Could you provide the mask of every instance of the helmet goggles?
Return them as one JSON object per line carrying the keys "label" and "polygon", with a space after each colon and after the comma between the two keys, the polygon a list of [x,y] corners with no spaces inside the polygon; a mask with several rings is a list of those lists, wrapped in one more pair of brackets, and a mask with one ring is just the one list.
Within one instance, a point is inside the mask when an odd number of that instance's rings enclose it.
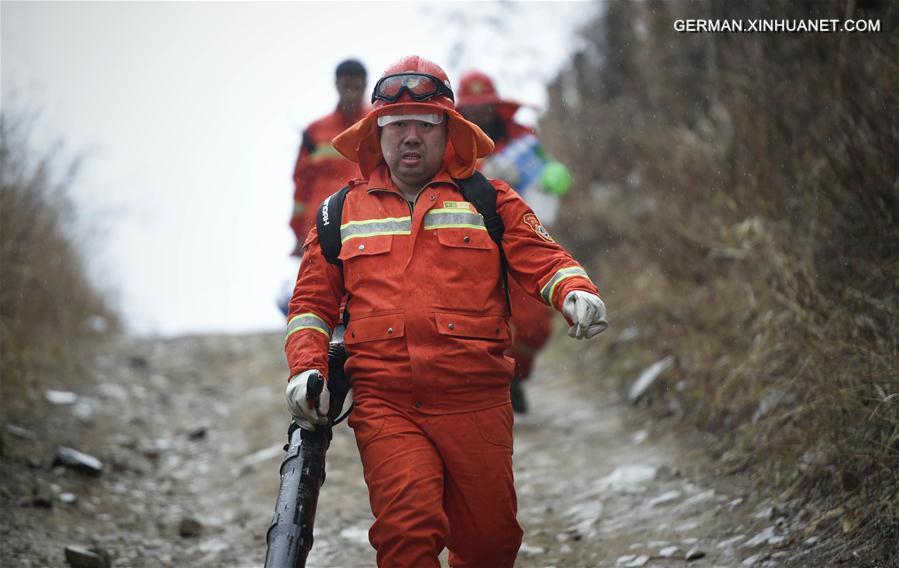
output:
{"label": "helmet goggles", "polygon": [[428,74],[412,72],[405,72],[382,77],[375,85],[371,99],[371,103],[380,100],[390,103],[396,103],[405,91],[414,101],[424,101],[438,95],[443,95],[455,102],[452,89],[437,77]]}

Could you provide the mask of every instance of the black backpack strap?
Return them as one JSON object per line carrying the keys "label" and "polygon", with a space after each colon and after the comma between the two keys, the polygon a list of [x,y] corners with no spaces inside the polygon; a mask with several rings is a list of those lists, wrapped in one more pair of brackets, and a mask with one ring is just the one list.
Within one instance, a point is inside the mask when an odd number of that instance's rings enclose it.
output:
{"label": "black backpack strap", "polygon": [[503,221],[497,211],[496,204],[496,189],[482,173],[476,171],[471,177],[462,179],[455,179],[465,199],[474,204],[476,209],[484,219],[487,232],[499,248],[501,270],[506,296],[508,312],[511,316],[511,304],[508,280],[508,263],[502,245],[502,240],[505,228]]}
{"label": "black backpack strap", "polygon": [[330,196],[321,203],[316,215],[316,225],[320,244],[323,255],[328,262],[342,268],[342,261],[338,259],[342,246],[340,229],[343,205],[350,186],[346,186]]}
{"label": "black backpack strap", "polygon": [[[323,255],[328,262],[337,266],[342,270],[342,261],[338,258],[342,248],[342,242],[340,230],[342,219],[342,211],[346,196],[351,186],[347,185],[324,200],[320,205],[316,215],[316,224],[320,245]],[[345,307],[343,317],[343,323],[346,327],[349,322],[349,312]]]}

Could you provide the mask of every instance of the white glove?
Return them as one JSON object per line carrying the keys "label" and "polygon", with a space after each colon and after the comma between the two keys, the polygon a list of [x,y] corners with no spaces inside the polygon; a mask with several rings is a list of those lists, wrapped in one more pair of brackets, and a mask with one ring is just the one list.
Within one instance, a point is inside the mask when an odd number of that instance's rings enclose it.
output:
{"label": "white glove", "polygon": [[609,326],[606,317],[606,309],[602,300],[595,294],[577,290],[569,293],[563,301],[563,312],[573,324],[569,330],[569,336],[578,339],[590,339],[603,331]]}
{"label": "white glove", "polygon": [[289,409],[297,424],[302,428],[308,430],[314,430],[317,425],[327,424],[330,401],[330,394],[325,381],[321,393],[316,401],[310,401],[306,399],[308,379],[315,373],[322,374],[316,370],[307,370],[291,378],[288,383],[286,391],[286,396]]}

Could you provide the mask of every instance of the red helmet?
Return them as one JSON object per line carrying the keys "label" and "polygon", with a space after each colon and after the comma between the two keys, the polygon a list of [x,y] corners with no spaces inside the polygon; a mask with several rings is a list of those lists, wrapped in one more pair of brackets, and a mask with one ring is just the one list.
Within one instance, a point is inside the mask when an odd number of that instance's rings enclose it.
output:
{"label": "red helmet", "polygon": [[333,147],[348,159],[358,163],[363,176],[367,179],[372,171],[383,162],[380,146],[380,135],[377,124],[377,116],[387,114],[418,114],[441,113],[447,116],[448,142],[444,165],[453,178],[467,178],[474,172],[478,159],[487,155],[493,150],[494,144],[478,126],[468,121],[455,109],[453,92],[447,75],[436,63],[413,54],[403,58],[388,67],[373,90],[371,111],[365,117],[333,139]]}
{"label": "red helmet", "polygon": [[460,80],[456,107],[460,109],[471,106],[495,105],[499,114],[505,119],[510,119],[523,104],[513,100],[505,100],[500,98],[493,81],[486,73],[476,70],[472,70],[463,74]]}
{"label": "red helmet", "polygon": [[462,75],[460,80],[457,107],[476,106],[490,104],[496,104],[501,102],[492,79],[486,74],[480,71],[475,70],[471,70]]}
{"label": "red helmet", "polygon": [[[373,109],[380,109],[386,106],[411,103],[417,105],[424,102],[438,110],[443,111],[454,108],[454,96],[450,82],[445,72],[436,63],[416,55],[411,55],[403,58],[392,64],[386,69],[373,89],[372,102]],[[417,96],[416,88],[409,88],[410,82],[390,81],[391,78],[400,78],[407,74],[416,78],[414,83],[417,87],[422,88],[421,96]],[[398,96],[397,100],[389,100],[393,97],[384,97],[384,86],[388,84],[394,85]]]}

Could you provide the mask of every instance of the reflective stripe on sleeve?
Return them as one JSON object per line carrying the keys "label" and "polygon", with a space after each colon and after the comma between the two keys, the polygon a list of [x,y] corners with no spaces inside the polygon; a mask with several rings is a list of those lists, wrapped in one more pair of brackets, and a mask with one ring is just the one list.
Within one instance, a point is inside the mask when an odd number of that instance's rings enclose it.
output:
{"label": "reflective stripe on sleeve", "polygon": [[547,304],[552,305],[552,301],[556,286],[562,281],[568,278],[575,276],[583,277],[589,280],[589,277],[583,268],[579,267],[568,267],[558,270],[542,289],[541,294],[544,300]]}
{"label": "reflective stripe on sleeve", "polygon": [[432,230],[442,228],[463,228],[478,229],[486,231],[484,220],[480,214],[456,208],[440,208],[438,209],[433,209],[427,212],[424,219],[424,230]]}
{"label": "reflective stripe on sleeve", "polygon": [[292,334],[304,329],[312,329],[320,332],[330,339],[331,335],[331,330],[324,320],[315,314],[311,313],[305,313],[294,316],[289,322],[287,328],[287,334],[285,338],[285,343]]}
{"label": "reflective stripe on sleeve", "polygon": [[359,221],[350,221],[340,226],[341,242],[343,243],[350,239],[386,235],[394,235],[411,234],[411,217],[401,217],[399,218],[390,218],[374,219]]}

